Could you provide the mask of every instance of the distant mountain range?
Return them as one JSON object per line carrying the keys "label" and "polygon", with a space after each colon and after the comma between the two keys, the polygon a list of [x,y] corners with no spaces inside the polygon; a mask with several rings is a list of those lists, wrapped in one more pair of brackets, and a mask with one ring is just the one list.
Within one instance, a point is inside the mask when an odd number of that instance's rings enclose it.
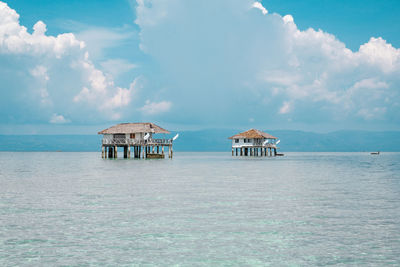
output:
{"label": "distant mountain range", "polygon": [[[281,140],[279,147],[282,152],[296,151],[323,152],[327,151],[338,152],[379,151],[400,151],[400,131],[368,132],[370,131],[340,131],[322,134],[318,133],[287,130],[272,130],[267,132],[277,137]],[[97,135],[0,135],[0,151],[100,151],[101,147],[101,136]],[[174,143],[174,151],[230,151],[231,147],[231,141],[227,138],[241,131],[237,130],[218,129],[208,129],[210,130],[188,131],[180,132],[180,137]]]}

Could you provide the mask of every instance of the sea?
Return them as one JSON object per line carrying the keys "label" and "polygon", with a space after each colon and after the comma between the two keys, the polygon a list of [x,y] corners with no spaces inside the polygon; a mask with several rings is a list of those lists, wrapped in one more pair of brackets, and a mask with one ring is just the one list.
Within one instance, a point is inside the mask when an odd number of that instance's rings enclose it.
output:
{"label": "sea", "polygon": [[152,160],[126,159],[102,159],[99,152],[0,152],[0,266],[328,266],[400,266],[400,153],[382,153],[378,156],[367,153],[287,153],[282,157],[232,157],[231,153],[175,152],[173,159]]}

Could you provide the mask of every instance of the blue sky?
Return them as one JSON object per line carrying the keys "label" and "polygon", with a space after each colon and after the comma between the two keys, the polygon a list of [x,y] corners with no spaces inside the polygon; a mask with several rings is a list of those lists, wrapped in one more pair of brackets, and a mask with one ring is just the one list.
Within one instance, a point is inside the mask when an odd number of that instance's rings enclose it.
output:
{"label": "blue sky", "polygon": [[400,2],[391,0],[315,1],[270,0],[259,3],[252,0],[190,1],[179,0],[63,1],[14,1],[0,2],[0,94],[0,133],[91,133],[116,122],[153,121],[172,129],[232,128],[295,129],[323,132],[343,129],[400,130],[400,26],[396,19],[400,11]]}

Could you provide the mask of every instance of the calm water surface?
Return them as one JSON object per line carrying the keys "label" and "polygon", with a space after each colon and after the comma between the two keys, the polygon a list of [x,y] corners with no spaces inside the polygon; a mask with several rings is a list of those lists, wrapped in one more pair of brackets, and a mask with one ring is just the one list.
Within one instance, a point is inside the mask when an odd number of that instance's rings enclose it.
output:
{"label": "calm water surface", "polygon": [[385,153],[373,157],[367,153],[287,153],[285,157],[269,158],[232,158],[229,153],[174,153],[174,160],[103,160],[98,153],[0,153],[0,266],[154,266],[308,266],[312,265],[373,266],[400,265],[400,153]]}

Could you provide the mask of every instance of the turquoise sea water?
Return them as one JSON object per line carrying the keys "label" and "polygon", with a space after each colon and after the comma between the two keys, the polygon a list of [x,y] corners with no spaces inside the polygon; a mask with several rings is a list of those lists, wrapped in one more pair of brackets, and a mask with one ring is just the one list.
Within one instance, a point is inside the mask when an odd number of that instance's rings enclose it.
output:
{"label": "turquoise sea water", "polygon": [[269,158],[236,158],[227,153],[174,153],[174,159],[154,160],[102,160],[99,153],[32,153],[0,153],[0,266],[235,266],[323,266],[327,265],[350,266],[400,266],[400,153],[384,153],[376,157],[365,153],[287,153],[285,157]]}

